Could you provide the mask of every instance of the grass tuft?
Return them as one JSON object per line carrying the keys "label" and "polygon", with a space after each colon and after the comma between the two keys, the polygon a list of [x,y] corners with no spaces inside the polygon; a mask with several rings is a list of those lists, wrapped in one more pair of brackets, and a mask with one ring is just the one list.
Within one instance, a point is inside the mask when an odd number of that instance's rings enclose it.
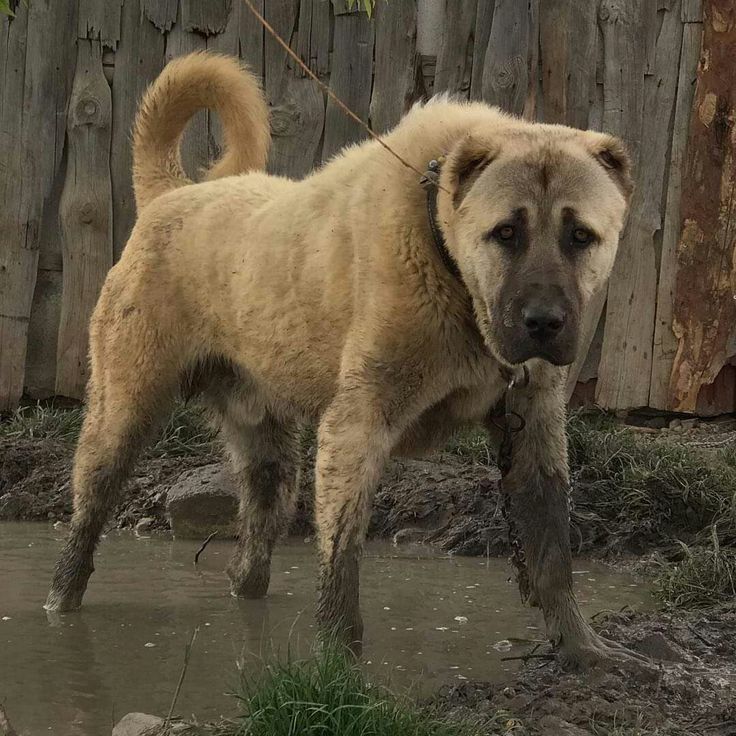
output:
{"label": "grass tuft", "polygon": [[[79,436],[85,412],[82,407],[62,408],[40,404],[19,408],[0,421],[0,437],[16,439],[50,439],[71,445],[75,444]],[[214,452],[216,432],[207,421],[201,409],[182,404],[177,404],[162,432],[158,440],[149,450],[149,455],[155,457],[176,457],[206,454]]]}
{"label": "grass tuft", "polygon": [[422,709],[408,699],[395,696],[386,689],[368,682],[358,664],[346,653],[334,646],[326,646],[313,657],[301,660],[289,658],[284,662],[271,664],[258,674],[241,673],[241,681],[236,695],[243,711],[239,718],[223,726],[218,736],[294,736],[304,734],[326,736],[480,736],[480,728],[465,722],[448,722],[429,710]]}
{"label": "grass tuft", "polygon": [[655,580],[654,592],[657,597],[668,606],[692,609],[730,602],[736,599],[736,550],[722,547],[714,528],[710,546],[689,547],[681,543],[682,555],[680,561],[661,563],[661,568]]}
{"label": "grass tuft", "polygon": [[721,542],[736,543],[736,516],[734,512],[734,496],[736,492],[736,468],[727,455],[678,444],[668,437],[644,438],[627,428],[610,424],[608,420],[573,413],[568,424],[571,469],[577,510],[608,525],[613,534],[625,537],[633,547],[643,549],[672,543],[675,538],[686,538],[692,542],[708,540],[712,524],[717,524]]}

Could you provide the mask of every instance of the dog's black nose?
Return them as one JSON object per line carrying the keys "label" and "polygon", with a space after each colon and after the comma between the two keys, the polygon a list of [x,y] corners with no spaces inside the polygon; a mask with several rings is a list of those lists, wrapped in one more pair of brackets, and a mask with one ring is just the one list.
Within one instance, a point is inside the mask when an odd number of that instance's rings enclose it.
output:
{"label": "dog's black nose", "polygon": [[559,306],[553,305],[534,304],[526,306],[522,310],[522,314],[523,322],[531,337],[541,342],[553,339],[561,330],[564,325],[566,317],[565,311]]}

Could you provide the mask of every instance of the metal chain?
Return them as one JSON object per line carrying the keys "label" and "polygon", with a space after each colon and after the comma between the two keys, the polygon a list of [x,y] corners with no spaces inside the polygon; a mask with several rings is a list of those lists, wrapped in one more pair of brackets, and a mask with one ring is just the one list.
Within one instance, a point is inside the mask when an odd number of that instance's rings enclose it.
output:
{"label": "metal chain", "polygon": [[525,419],[511,409],[511,393],[514,389],[526,386],[529,380],[528,368],[524,365],[524,372],[521,380],[512,374],[507,376],[508,382],[504,398],[504,418],[503,433],[498,455],[498,465],[501,477],[500,486],[503,498],[502,514],[508,528],[508,539],[511,550],[510,560],[516,571],[516,578],[523,604],[530,599],[531,587],[525,554],[522,542],[515,525],[512,510],[512,497],[504,482],[513,465],[513,437],[525,428]]}

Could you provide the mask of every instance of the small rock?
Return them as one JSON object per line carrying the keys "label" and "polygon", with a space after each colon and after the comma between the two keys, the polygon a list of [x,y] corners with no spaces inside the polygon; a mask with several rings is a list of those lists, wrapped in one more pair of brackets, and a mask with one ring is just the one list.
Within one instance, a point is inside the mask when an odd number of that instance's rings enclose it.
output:
{"label": "small rock", "polygon": [[164,722],[161,718],[151,715],[143,713],[127,713],[115,726],[112,732],[112,736],[153,736],[159,733]]}
{"label": "small rock", "polygon": [[135,533],[138,534],[144,533],[150,531],[154,524],[156,520],[151,517],[144,517],[136,524],[135,529]]}
{"label": "small rock", "polygon": [[216,463],[191,470],[182,474],[178,480],[167,492],[166,506],[174,536],[178,538],[190,538],[203,539],[217,530],[219,539],[234,537],[239,501],[239,495],[229,471],[224,464]]}
{"label": "small rock", "polygon": [[539,721],[540,732],[541,736],[589,736],[589,731],[580,728],[554,715],[546,715]]}
{"label": "small rock", "polygon": [[635,645],[635,649],[639,652],[646,655],[655,660],[659,660],[682,663],[687,661],[683,653],[660,632],[652,632],[639,641]]}
{"label": "small rock", "polygon": [[669,424],[669,428],[675,430],[673,429],[678,429],[682,427],[682,420],[678,419],[673,419]]}
{"label": "small rock", "polygon": [[419,529],[405,528],[396,532],[393,536],[392,542],[396,546],[404,544],[418,543],[422,543],[428,532]]}
{"label": "small rock", "polygon": [[699,424],[698,418],[688,418],[690,419],[685,419],[681,421],[681,426],[683,430],[688,431],[696,428]]}

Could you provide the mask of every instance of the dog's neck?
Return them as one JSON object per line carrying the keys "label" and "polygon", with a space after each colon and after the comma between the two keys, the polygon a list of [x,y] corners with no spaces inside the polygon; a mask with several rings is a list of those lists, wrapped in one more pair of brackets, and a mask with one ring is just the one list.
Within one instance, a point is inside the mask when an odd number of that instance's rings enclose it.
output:
{"label": "dog's neck", "polygon": [[462,282],[462,277],[456,262],[450,253],[440,226],[437,220],[437,199],[439,187],[440,161],[434,159],[429,162],[427,170],[420,181],[426,193],[426,198],[428,221],[433,241],[439,257],[450,274],[457,279]]}

